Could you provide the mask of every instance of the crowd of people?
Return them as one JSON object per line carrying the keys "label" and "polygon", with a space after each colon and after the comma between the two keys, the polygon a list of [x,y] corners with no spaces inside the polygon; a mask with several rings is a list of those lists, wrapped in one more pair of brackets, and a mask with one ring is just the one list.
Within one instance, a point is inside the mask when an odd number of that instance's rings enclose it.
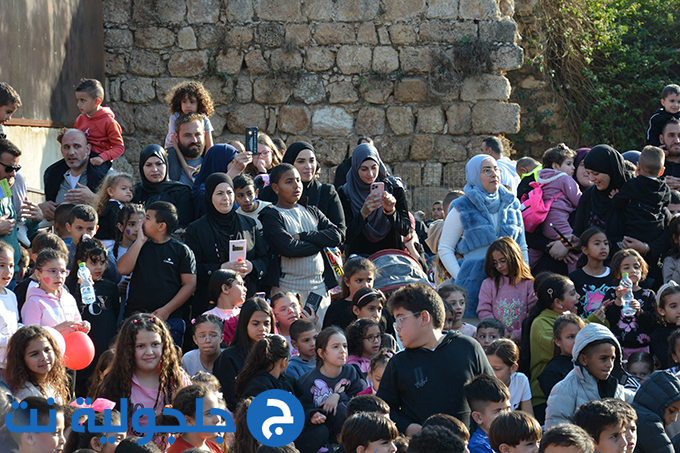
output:
{"label": "crowd of people", "polygon": [[[0,180],[5,181],[0,205],[0,414],[12,413],[14,425],[29,425],[31,409],[45,423],[50,409],[57,408],[56,433],[0,432],[7,450],[21,453],[182,451],[379,452],[674,452],[678,444],[680,395],[680,235],[680,85],[668,85],[662,93],[662,108],[651,119],[645,149],[622,154],[606,144],[573,151],[563,143],[546,151],[540,161],[526,156],[515,162],[504,156],[503,141],[490,136],[466,165],[466,186],[433,203],[429,226],[423,213],[410,214],[403,181],[387,169],[371,139],[362,136],[350,156],[337,168],[334,184],[321,183],[314,145],[301,141],[289,144],[261,133],[248,151],[241,142],[212,144],[212,95],[198,82],[182,82],[168,96],[171,115],[164,145],[146,145],[139,156],[139,183],[112,168],[125,150],[120,126],[106,106],[101,82],[84,78],[75,90],[80,117],[58,136],[63,157],[44,171],[45,202],[30,202],[21,168],[22,151],[6,138],[2,126],[22,104],[18,92],[0,82]],[[270,389],[286,390],[298,397],[305,411],[305,426],[293,445],[277,448],[260,445],[248,430],[247,413],[252,399]],[[85,396],[110,409],[119,423],[122,404],[156,413],[156,425],[167,427],[145,446],[136,442],[151,421],[146,415],[124,433],[104,433],[90,429],[104,423],[104,413],[95,409],[73,430],[70,417]],[[406,256],[420,282],[395,287],[376,287],[382,272],[372,254]],[[162,409],[170,406],[185,417],[186,425],[200,425],[195,400],[203,399],[202,426],[226,425],[227,419],[209,413],[211,408],[225,408],[234,419],[234,434],[185,432]],[[94,360],[83,369],[70,370],[65,340],[77,332],[85,332],[94,345]]]}

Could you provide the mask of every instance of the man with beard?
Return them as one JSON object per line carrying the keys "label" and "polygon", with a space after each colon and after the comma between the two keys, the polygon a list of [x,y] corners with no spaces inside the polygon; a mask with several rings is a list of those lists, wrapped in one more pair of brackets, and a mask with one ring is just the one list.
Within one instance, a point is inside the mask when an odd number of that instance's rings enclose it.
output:
{"label": "man with beard", "polygon": [[665,181],[673,190],[680,190],[680,120],[673,118],[664,125],[661,134],[659,138],[661,143],[660,148],[664,149],[665,157]]}
{"label": "man with beard", "polygon": [[205,148],[205,141],[204,120],[203,115],[196,113],[190,113],[181,116],[176,120],[175,127],[175,137],[177,144],[178,150],[172,147],[167,149],[168,163],[168,174],[170,179],[192,187],[194,183],[183,170],[182,166],[179,160],[177,152],[180,152],[189,167],[198,170],[203,160],[203,155]]}

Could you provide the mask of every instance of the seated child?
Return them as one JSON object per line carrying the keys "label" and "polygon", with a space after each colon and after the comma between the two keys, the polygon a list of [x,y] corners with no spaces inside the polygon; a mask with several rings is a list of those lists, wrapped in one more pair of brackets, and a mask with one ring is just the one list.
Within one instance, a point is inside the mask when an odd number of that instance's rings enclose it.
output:
{"label": "seated child", "polygon": [[625,453],[634,453],[635,449],[636,449],[638,436],[637,425],[638,418],[637,414],[631,405],[621,400],[610,398],[608,398],[603,400],[617,412],[622,415],[624,422],[626,445],[626,449]]}
{"label": "seated child", "polygon": [[212,373],[214,363],[222,351],[221,344],[223,339],[224,325],[223,321],[218,317],[212,314],[204,314],[192,320],[193,328],[193,340],[198,348],[185,353],[182,358],[182,366],[189,376],[193,376],[200,372],[208,373]]}
{"label": "seated child", "polygon": [[466,384],[464,388],[466,397],[472,411],[472,417],[479,427],[473,434],[469,442],[468,447],[470,453],[493,453],[489,443],[489,429],[492,423],[499,414],[510,410],[510,394],[505,384],[497,378],[487,375],[479,375],[470,382]]}
{"label": "seated child", "polygon": [[132,200],[134,182],[130,175],[123,173],[107,175],[101,185],[97,194],[96,206],[96,210],[99,217],[99,228],[97,232],[97,239],[101,239],[108,251],[113,247],[118,233],[117,220],[119,211],[128,203]]}
{"label": "seated child", "polygon": [[246,290],[243,279],[239,273],[233,270],[225,269],[219,269],[212,272],[210,276],[208,287],[208,294],[211,302],[215,307],[205,312],[204,315],[214,315],[221,319],[224,323],[224,342],[230,344],[235,332],[241,305],[245,302],[246,296]]}
{"label": "seated child", "polygon": [[550,428],[560,423],[569,422],[573,414],[579,406],[586,402],[607,397],[612,397],[632,403],[634,393],[624,388],[611,373],[615,369],[621,369],[621,347],[611,331],[601,324],[591,323],[580,330],[576,337],[573,349],[573,359],[575,367],[565,378],[554,387],[548,399],[546,415],[546,428]]}
{"label": "seated child", "polygon": [[652,242],[662,234],[670,218],[667,208],[670,203],[670,187],[658,177],[663,174],[665,159],[664,150],[654,146],[648,146],[643,149],[638,162],[638,176],[626,182],[612,199],[611,206],[624,212],[625,220],[623,228],[627,235],[647,244],[647,251],[650,251],[647,243]]}
{"label": "seated child", "polygon": [[564,379],[567,375],[574,367],[572,356],[572,352],[576,336],[581,329],[585,326],[584,320],[578,315],[572,313],[568,313],[560,316],[556,319],[553,328],[553,339],[555,344],[559,349],[559,354],[554,356],[539,375],[538,380],[541,389],[544,395],[549,395],[556,384]]}
{"label": "seated child", "polygon": [[383,374],[389,360],[394,356],[395,352],[389,349],[382,349],[370,360],[370,368],[368,372],[369,387],[358,394],[361,395],[375,395],[378,391]]}
{"label": "seated child", "polygon": [[142,445],[139,444],[140,437],[130,436],[122,440],[115,449],[114,453],[161,453],[161,451],[157,445],[152,442],[148,442]]}
{"label": "seated child", "polygon": [[443,284],[436,290],[442,300],[446,302],[451,308],[454,316],[450,330],[455,330],[459,331],[463,334],[475,338],[477,328],[474,325],[463,322],[467,295],[467,291],[463,288],[459,286],[451,284]]}
{"label": "seated child", "polygon": [[649,120],[649,126],[647,132],[647,145],[660,146],[660,137],[663,127],[671,118],[680,119],[680,87],[676,84],[670,84],[663,89],[661,102],[662,106]]}
{"label": "seated child", "polygon": [[540,425],[537,420],[525,412],[519,411],[510,411],[498,415],[491,425],[489,431],[489,440],[492,450],[499,453],[518,453],[537,452],[542,435],[542,430]]}
{"label": "seated child", "polygon": [[312,321],[305,319],[299,319],[292,323],[289,330],[292,346],[298,351],[298,355],[291,356],[285,373],[296,380],[309,371],[313,370],[316,366],[316,361],[315,342],[317,334],[316,326]]}
{"label": "seated child", "polygon": [[566,423],[558,425],[553,428],[546,431],[541,440],[539,448],[539,453],[595,453],[595,448],[593,440],[586,431],[575,425]]}
{"label": "seated child", "polygon": [[655,371],[655,365],[653,356],[651,354],[644,352],[636,352],[630,355],[626,363],[626,371],[632,376],[641,384]]}
{"label": "seated child", "polygon": [[487,349],[486,354],[490,364],[494,370],[495,376],[499,379],[507,386],[510,393],[510,400],[511,410],[521,410],[533,416],[533,408],[531,400],[532,397],[528,378],[522,373],[517,372],[519,365],[519,349],[515,343],[508,339],[500,339],[493,342]]}
{"label": "seated child", "polygon": [[638,439],[636,451],[642,453],[675,452],[667,427],[677,421],[680,410],[680,380],[668,370],[654,371],[649,378],[642,384],[636,393],[632,405],[638,417],[637,425],[639,432],[644,434]]}
{"label": "seated child", "polygon": [[73,207],[69,214],[69,219],[66,224],[66,228],[72,239],[71,243],[67,245],[69,251],[68,260],[69,268],[72,262],[76,247],[84,235],[88,235],[90,237],[94,237],[98,230],[98,216],[96,210],[90,205],[79,204]]}
{"label": "seated child", "polygon": [[622,453],[626,451],[627,443],[625,435],[626,428],[624,415],[614,406],[607,404],[607,399],[602,400],[595,400],[582,404],[574,414],[572,418],[574,424],[584,429],[590,435],[594,442],[596,451],[600,453]]}
{"label": "seated child", "polygon": [[412,437],[409,443],[407,453],[462,453],[467,452],[464,442],[448,429],[441,426],[429,426]]}
{"label": "seated child", "polygon": [[346,414],[348,419],[353,415],[360,412],[369,412],[387,416],[389,417],[390,409],[388,405],[381,399],[374,395],[357,395],[350,400],[347,405]]}
{"label": "seated child", "polygon": [[477,325],[477,329],[475,338],[481,345],[485,352],[491,344],[498,339],[505,337],[505,327],[502,322],[494,318],[488,318],[480,321]]}
{"label": "seated child", "polygon": [[256,221],[258,229],[262,229],[262,224],[259,219],[259,215],[261,211],[272,204],[270,202],[257,199],[259,191],[255,188],[255,184],[251,176],[245,174],[241,174],[233,179],[233,184],[235,200],[239,207],[236,212],[243,215],[251,218]]}
{"label": "seated child", "polygon": [[56,431],[42,432],[15,432],[16,430],[10,431],[12,437],[18,446],[18,453],[53,453],[61,452],[64,447],[65,441],[64,431],[65,429],[65,417],[63,407],[57,404],[49,404],[45,398],[39,397],[28,397],[23,400],[26,404],[24,407],[18,407],[13,410],[13,417],[12,422],[14,426],[34,426],[34,422],[33,417],[36,417],[37,425],[43,427],[48,426],[51,420],[50,411],[56,411]]}
{"label": "seated child", "polygon": [[470,435],[467,427],[458,419],[448,414],[434,414],[426,419],[423,423],[423,428],[430,426],[440,426],[448,429],[457,437],[464,442],[466,449],[470,439]]}
{"label": "seated child", "polygon": [[69,221],[71,211],[75,206],[75,204],[63,202],[59,204],[59,206],[55,209],[53,225],[55,234],[64,241],[64,243],[68,245],[72,242],[71,234],[66,225]]}
{"label": "seated child", "polygon": [[364,389],[368,388],[367,375],[370,370],[371,359],[376,355],[380,349],[381,335],[380,327],[377,322],[369,318],[361,318],[351,323],[345,330],[348,347],[348,353],[347,364],[355,366],[362,377]]}
{"label": "seated child", "polygon": [[80,83],[76,88],[76,97],[78,101],[78,107],[81,113],[75,121],[75,128],[84,132],[91,147],[90,164],[96,166],[104,164],[110,169],[112,162],[123,154],[125,150],[122,134],[122,128],[116,120],[113,112],[110,108],[101,106],[104,98],[104,90],[101,83],[94,79],[81,79]]}
{"label": "seated child", "polygon": [[342,445],[346,453],[359,453],[392,452],[396,450],[393,442],[399,435],[396,425],[388,418],[379,414],[367,412],[359,412],[348,418],[342,427]]}

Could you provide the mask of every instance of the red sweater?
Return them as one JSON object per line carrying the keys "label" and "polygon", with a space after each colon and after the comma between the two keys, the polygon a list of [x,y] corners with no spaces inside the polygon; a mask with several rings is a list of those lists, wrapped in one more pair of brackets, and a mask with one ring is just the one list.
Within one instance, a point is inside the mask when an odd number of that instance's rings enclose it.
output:
{"label": "red sweater", "polygon": [[115,115],[109,107],[103,107],[89,118],[86,114],[79,115],[75,123],[75,128],[85,132],[88,142],[91,146],[92,151],[96,152],[105,161],[112,161],[121,156],[125,151],[121,127],[115,119]]}

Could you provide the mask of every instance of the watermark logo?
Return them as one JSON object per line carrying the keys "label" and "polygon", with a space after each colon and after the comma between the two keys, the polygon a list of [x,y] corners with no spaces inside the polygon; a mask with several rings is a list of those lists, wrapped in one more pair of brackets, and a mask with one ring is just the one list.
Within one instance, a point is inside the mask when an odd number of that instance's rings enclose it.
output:
{"label": "watermark logo", "polygon": [[247,424],[251,433],[261,444],[272,447],[280,447],[291,443],[299,436],[304,426],[305,417],[301,402],[291,394],[282,390],[269,390],[262,393],[251,402],[247,415]]}

